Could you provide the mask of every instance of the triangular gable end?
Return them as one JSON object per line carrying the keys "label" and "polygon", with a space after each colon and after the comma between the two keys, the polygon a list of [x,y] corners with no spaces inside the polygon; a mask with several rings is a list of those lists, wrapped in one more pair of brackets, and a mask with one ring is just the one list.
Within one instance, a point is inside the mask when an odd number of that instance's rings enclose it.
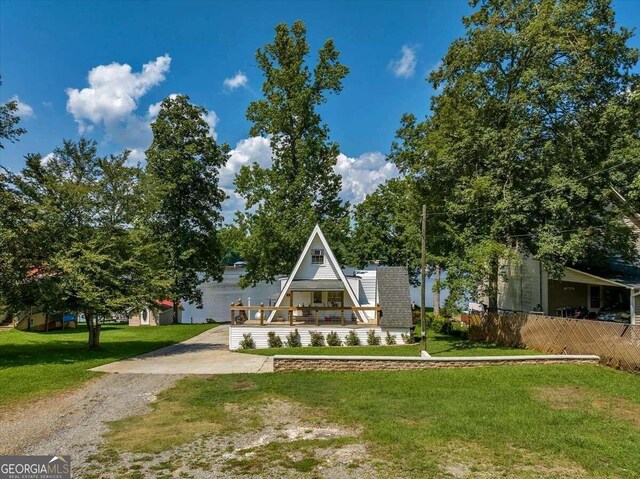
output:
{"label": "triangular gable end", "polygon": [[[308,255],[312,245],[316,237],[319,239],[325,251],[325,255],[329,262],[338,279],[341,280],[353,304],[359,307],[360,305],[358,299],[349,284],[327,241],[318,225],[316,225],[313,230],[293,270],[289,276],[276,302],[275,307],[280,307],[302,265],[304,260]],[[367,316],[361,311],[357,311],[358,315],[363,322],[368,322]],[[271,322],[275,316],[277,311],[273,310],[266,321]]]}

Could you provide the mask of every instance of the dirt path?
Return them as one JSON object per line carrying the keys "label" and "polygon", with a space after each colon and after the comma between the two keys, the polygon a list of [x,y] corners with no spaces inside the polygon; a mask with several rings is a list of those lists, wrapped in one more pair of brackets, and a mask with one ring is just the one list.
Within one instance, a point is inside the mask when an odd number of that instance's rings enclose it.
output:
{"label": "dirt path", "polygon": [[104,422],[110,421],[145,412],[158,393],[172,386],[181,376],[177,375],[137,374],[113,374],[105,375],[90,382],[81,388],[52,398],[22,405],[0,415],[0,454],[20,454],[35,455],[68,454],[72,456],[72,464],[74,469],[84,463],[88,455],[94,453],[101,440],[101,436],[107,429]]}

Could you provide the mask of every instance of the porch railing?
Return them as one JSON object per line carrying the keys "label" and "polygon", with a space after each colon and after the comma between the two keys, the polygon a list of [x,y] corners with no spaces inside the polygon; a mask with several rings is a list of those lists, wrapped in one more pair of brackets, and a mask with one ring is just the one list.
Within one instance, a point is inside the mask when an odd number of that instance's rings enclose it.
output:
{"label": "porch railing", "polygon": [[[249,324],[255,324],[264,325],[272,312],[276,312],[275,319],[269,324],[276,324],[287,323],[292,326],[298,324],[314,324],[318,327],[322,324],[337,324],[344,326],[348,323],[354,323],[353,316],[357,324],[372,324],[379,325],[382,314],[382,310],[379,304],[375,306],[331,307],[323,307],[273,306],[243,306],[232,303],[230,309],[230,325]],[[374,312],[373,316],[368,323],[359,320],[357,312]],[[256,312],[260,312],[258,321],[251,318]],[[329,316],[329,312],[337,313]],[[283,313],[278,316],[278,312]]]}

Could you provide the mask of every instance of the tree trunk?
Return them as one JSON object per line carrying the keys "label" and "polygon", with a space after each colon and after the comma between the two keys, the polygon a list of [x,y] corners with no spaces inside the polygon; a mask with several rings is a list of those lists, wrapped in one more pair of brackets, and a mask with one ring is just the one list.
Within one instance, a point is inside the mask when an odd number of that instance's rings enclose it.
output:
{"label": "tree trunk", "polygon": [[441,288],[440,284],[441,278],[441,266],[439,263],[435,265],[435,282],[433,290],[434,298],[434,305],[433,309],[434,317],[440,315],[440,296]]}
{"label": "tree trunk", "polygon": [[85,313],[85,318],[89,333],[88,349],[98,349],[100,346],[100,337],[101,325],[92,313]]}
{"label": "tree trunk", "polygon": [[489,277],[489,285],[487,293],[488,297],[488,310],[491,312],[497,312],[498,308],[498,290],[499,268],[499,258],[495,257],[490,259],[489,268],[490,266]]}
{"label": "tree trunk", "polygon": [[172,323],[175,324],[179,324],[178,317],[179,307],[179,303],[177,299],[173,299],[173,310]]}

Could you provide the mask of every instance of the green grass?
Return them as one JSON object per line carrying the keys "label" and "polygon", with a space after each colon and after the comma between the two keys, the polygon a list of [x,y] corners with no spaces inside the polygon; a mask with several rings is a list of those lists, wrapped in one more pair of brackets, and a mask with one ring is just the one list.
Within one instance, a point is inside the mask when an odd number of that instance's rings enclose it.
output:
{"label": "green grass", "polygon": [[212,325],[173,325],[157,327],[130,327],[126,325],[104,325],[101,334],[101,348],[97,351],[88,351],[87,346],[88,333],[86,327],[45,333],[11,330],[0,332],[0,409],[21,400],[34,399],[78,386],[99,374],[87,370],[100,365],[140,354],[183,341],[214,326]]}
{"label": "green grass", "polygon": [[[505,347],[496,345],[470,341],[446,335],[428,331],[427,350],[432,356],[484,356],[507,355],[528,355],[539,354],[538,351]],[[420,356],[420,344],[412,345],[378,346],[355,346],[323,347],[277,348],[245,350],[239,352],[268,356],[279,354],[308,355],[364,355],[387,356]]]}
{"label": "green grass", "polygon": [[[173,388],[162,393],[150,413],[112,423],[107,447],[134,451],[157,450],[157,438],[170,437],[167,448],[191,441],[195,437],[188,434],[181,438],[174,434],[186,423],[193,431],[219,433],[218,421],[226,428],[235,423],[228,411],[251,413],[251,407],[263,401],[284,399],[296,402],[324,420],[339,424],[359,437],[353,439],[368,444],[370,456],[391,462],[400,477],[442,478],[446,465],[463,464],[478,475],[464,477],[533,477],[584,478],[592,477],[633,478],[640,472],[640,377],[595,365],[555,365],[551,366],[514,366],[420,371],[323,373],[319,372],[193,377],[182,380]],[[255,458],[267,471],[273,458],[264,450],[256,450]],[[295,466],[306,472],[313,469],[317,463],[310,459]],[[270,444],[286,451],[288,444]],[[287,418],[272,418],[276,422]]]}

